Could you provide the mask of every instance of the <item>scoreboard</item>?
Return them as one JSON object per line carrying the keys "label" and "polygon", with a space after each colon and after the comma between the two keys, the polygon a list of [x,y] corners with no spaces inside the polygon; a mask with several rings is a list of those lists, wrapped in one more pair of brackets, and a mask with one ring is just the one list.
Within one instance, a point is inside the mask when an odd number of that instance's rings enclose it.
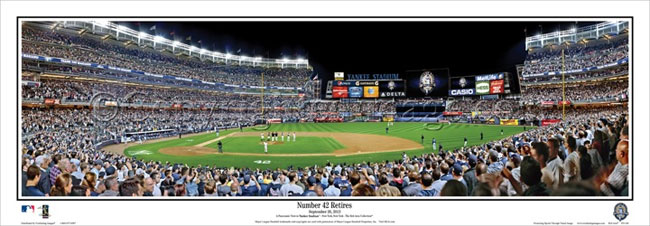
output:
{"label": "scoreboard", "polygon": [[367,99],[386,98],[429,97],[466,96],[504,94],[509,93],[508,72],[449,78],[448,69],[430,69],[426,70],[420,70],[408,71],[401,73],[353,73],[335,72],[335,80],[331,80],[327,82],[326,97],[329,98],[341,99],[350,98]]}
{"label": "scoreboard", "polygon": [[373,81],[367,81],[336,81],[332,82],[332,98],[363,98],[406,97],[405,85],[403,80]]}
{"label": "scoreboard", "polygon": [[503,72],[503,73],[486,74],[484,75],[468,76],[453,78],[450,79],[450,85],[449,96],[468,96],[477,95],[500,94],[508,93],[506,89],[508,82],[507,73]]}

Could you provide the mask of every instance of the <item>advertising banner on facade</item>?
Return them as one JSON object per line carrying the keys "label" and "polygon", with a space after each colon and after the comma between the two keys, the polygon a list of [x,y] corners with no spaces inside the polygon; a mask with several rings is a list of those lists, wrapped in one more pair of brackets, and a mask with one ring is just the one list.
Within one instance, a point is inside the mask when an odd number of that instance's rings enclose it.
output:
{"label": "advertising banner on facade", "polygon": [[361,98],[363,95],[363,88],[359,86],[352,86],[348,87],[348,97],[353,98]]}
{"label": "advertising banner on facade", "polygon": [[347,98],[348,96],[348,87],[344,86],[333,86],[332,89],[332,97],[335,98]]}
{"label": "advertising banner on facade", "polygon": [[545,119],[543,120],[542,121],[542,126],[546,126],[561,122],[561,120],[557,119]]}
{"label": "advertising banner on facade", "polygon": [[485,94],[489,94],[490,92],[490,85],[488,81],[479,81],[481,82],[476,82],[476,94],[481,95]]}
{"label": "advertising banner on facade", "polygon": [[504,93],[504,80],[492,80],[494,81],[490,81],[490,94],[499,94]]}
{"label": "advertising banner on facade", "polygon": [[379,96],[379,87],[377,86],[364,86],[363,91],[364,89],[364,98],[378,98]]}
{"label": "advertising banner on facade", "polygon": [[443,112],[443,115],[446,116],[460,116],[464,113],[462,112]]}
{"label": "advertising banner on facade", "polygon": [[499,122],[500,120],[500,125],[519,125],[519,120],[517,119],[500,119]]}
{"label": "advertising banner on facade", "polygon": [[344,80],[344,72],[335,72],[334,75],[335,80]]}

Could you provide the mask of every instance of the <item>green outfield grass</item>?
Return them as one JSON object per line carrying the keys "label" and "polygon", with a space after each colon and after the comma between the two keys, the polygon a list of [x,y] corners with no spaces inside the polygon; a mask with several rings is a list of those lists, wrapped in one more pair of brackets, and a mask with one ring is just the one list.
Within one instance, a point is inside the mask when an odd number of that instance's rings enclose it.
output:
{"label": "green outfield grass", "polygon": [[[334,139],[325,137],[313,137],[308,136],[304,137],[299,137],[295,142],[291,141],[286,141],[281,144],[268,145],[268,152],[272,154],[302,154],[325,153],[331,153],[335,150],[344,148],[344,146]],[[230,137],[222,140],[223,148],[223,152],[254,153],[258,154],[263,153],[264,147],[258,135],[257,137],[251,136],[244,136],[242,137]],[[205,147],[217,149],[217,142],[213,142]]]}
{"label": "green outfield grass", "polygon": [[[467,137],[469,146],[477,145],[504,138],[524,131],[522,126],[509,126],[458,124],[445,125],[442,129],[435,131],[425,129],[424,123],[409,122],[397,123],[390,127],[387,135],[385,131],[387,122],[369,123],[301,123],[273,124],[267,130],[261,131],[246,127],[243,132],[254,132],[258,133],[271,131],[286,132],[322,132],[333,133],[340,132],[383,135],[399,137],[421,143],[421,134],[426,138],[422,143],[422,149],[406,151],[410,155],[416,155],[432,152],[431,139],[435,137],[438,145],[443,145],[446,151],[463,146],[463,138]],[[165,147],[192,146],[212,140],[216,138],[214,132],[181,139],[174,139],[155,143],[132,146],[125,150],[125,154],[129,156],[135,156],[140,159],[186,163],[190,165],[206,165],[224,167],[231,167],[272,168],[292,166],[302,167],[316,164],[323,165],[328,161],[337,162],[355,163],[365,161],[379,161],[401,159],[401,151],[394,152],[372,153],[337,157],[333,156],[237,156],[215,155],[189,156],[175,156],[159,153],[158,150]],[[283,153],[287,154],[300,153],[327,153],[343,147],[340,143],[331,138],[317,137],[298,137],[297,142],[293,144],[287,143],[269,146],[269,153]],[[262,153],[263,149],[258,135],[248,137],[229,137],[222,140],[225,152],[256,153]],[[239,132],[239,128],[220,132],[221,136]],[[216,142],[205,146],[209,148],[216,148]],[[484,132],[484,139],[480,140],[480,132]],[[260,161],[267,164],[255,163]],[[503,129],[504,135],[499,133]],[[527,129],[533,128],[528,125]]]}

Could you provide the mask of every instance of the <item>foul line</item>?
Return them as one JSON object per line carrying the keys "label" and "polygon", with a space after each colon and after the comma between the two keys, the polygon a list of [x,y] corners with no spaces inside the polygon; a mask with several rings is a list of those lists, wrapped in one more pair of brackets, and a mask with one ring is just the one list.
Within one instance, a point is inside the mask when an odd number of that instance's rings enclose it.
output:
{"label": "foul line", "polygon": [[232,135],[238,133],[236,132],[232,133],[231,133],[227,135],[218,137],[218,138],[213,139],[202,143],[194,145],[196,147],[204,147],[212,143],[228,137]]}

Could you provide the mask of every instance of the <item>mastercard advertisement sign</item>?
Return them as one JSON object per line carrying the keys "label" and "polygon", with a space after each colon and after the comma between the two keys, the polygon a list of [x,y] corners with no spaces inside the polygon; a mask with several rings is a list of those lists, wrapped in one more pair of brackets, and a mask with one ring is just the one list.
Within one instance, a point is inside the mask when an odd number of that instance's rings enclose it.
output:
{"label": "mastercard advertisement sign", "polygon": [[364,95],[363,93],[364,98],[378,98],[379,96],[379,86],[364,86],[363,91],[364,89]]}
{"label": "mastercard advertisement sign", "polygon": [[500,94],[504,93],[504,80],[492,80],[494,81],[490,81],[490,94]]}

